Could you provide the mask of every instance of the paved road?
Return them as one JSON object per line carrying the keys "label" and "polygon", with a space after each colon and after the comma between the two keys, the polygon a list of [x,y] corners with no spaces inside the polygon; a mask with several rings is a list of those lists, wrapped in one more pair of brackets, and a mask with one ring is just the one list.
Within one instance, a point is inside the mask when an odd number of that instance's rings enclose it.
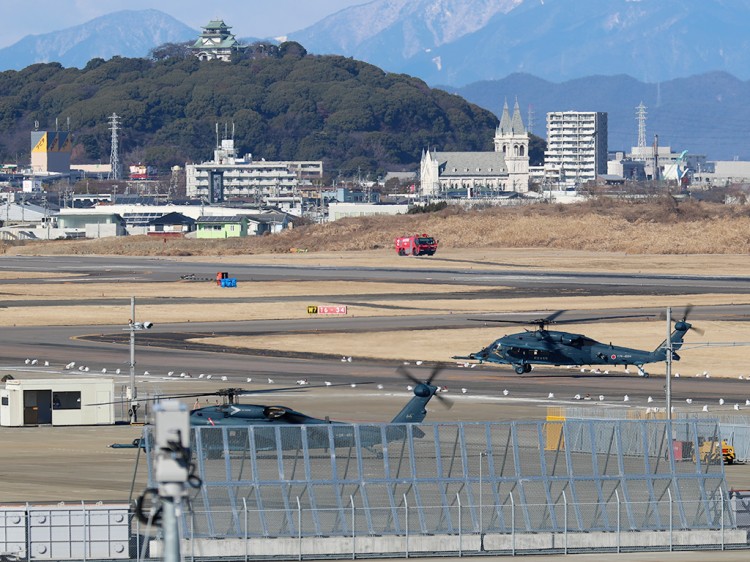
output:
{"label": "paved road", "polygon": [[[183,343],[185,339],[216,334],[229,335],[292,331],[300,331],[300,321],[277,322],[207,323],[199,326],[174,324],[160,326],[146,336],[137,335],[137,372],[140,380],[144,371],[151,373],[143,380],[164,381],[169,371],[189,373],[194,376],[203,373],[227,377],[226,385],[240,385],[249,377],[265,381],[269,376],[281,384],[294,384],[297,379],[306,378],[312,382],[334,379],[338,382],[360,382],[371,380],[398,388],[403,387],[403,379],[395,372],[401,361],[367,361],[354,358],[351,363],[330,359],[257,355],[251,350],[244,353],[226,349]],[[651,375],[647,380],[621,370],[605,376],[573,369],[536,367],[531,373],[519,376],[506,367],[482,365],[469,369],[450,364],[441,373],[440,380],[452,389],[467,388],[473,393],[498,397],[505,388],[518,397],[546,398],[551,391],[558,400],[572,400],[576,394],[604,395],[607,403],[622,402],[626,393],[632,406],[645,406],[649,396],[658,401],[664,396],[664,377]],[[114,376],[115,369],[120,368],[124,384],[129,362],[128,337],[119,326],[85,326],[81,327],[0,328],[0,339],[4,344],[2,366],[22,368],[29,372],[45,372],[44,367],[24,365],[26,359],[36,359],[41,364],[48,360],[52,371],[59,371],[70,362],[88,366],[90,375],[107,368],[107,376]],[[727,401],[726,409],[731,409],[734,402],[750,399],[750,380],[684,377],[673,381],[673,399],[680,402],[690,397],[696,405],[706,403],[717,404],[722,397]],[[376,329],[392,325],[389,319],[355,320],[341,331]],[[199,388],[203,380],[182,381]],[[431,366],[424,365],[416,370],[426,372]],[[96,337],[96,342],[80,336]]]}
{"label": "paved road", "polygon": [[[41,257],[33,256],[10,256],[0,259],[0,271],[53,271],[84,276],[69,278],[70,282],[131,281],[163,282],[179,280],[183,275],[192,274],[201,278],[213,278],[217,271],[230,271],[239,281],[264,280],[320,280],[378,282],[386,281],[476,285],[485,287],[500,286],[541,289],[545,288],[589,290],[607,294],[672,294],[691,294],[707,292],[750,293],[750,276],[674,275],[558,272],[496,264],[497,270],[471,269],[471,265],[489,265],[456,260],[456,268],[389,268],[339,266],[333,267],[314,266],[262,265],[204,261],[200,262],[171,261],[167,258],[64,256]],[[0,283],[13,283],[22,281],[11,280]],[[45,283],[50,281],[41,279],[35,282]]]}

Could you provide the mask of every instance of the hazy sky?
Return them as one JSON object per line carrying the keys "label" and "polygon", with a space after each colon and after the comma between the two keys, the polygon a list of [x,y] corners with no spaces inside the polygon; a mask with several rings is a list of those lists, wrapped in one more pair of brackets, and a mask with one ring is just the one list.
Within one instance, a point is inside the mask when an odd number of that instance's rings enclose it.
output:
{"label": "hazy sky", "polygon": [[105,14],[125,9],[136,10],[154,8],[169,14],[189,26],[198,29],[210,20],[220,18],[232,27],[232,32],[239,37],[274,37],[296,31],[346,7],[366,3],[371,0],[229,0],[208,1],[204,0],[0,0],[0,20],[5,22],[4,30],[0,37],[0,48],[12,44],[27,35],[36,35],[71,27]]}

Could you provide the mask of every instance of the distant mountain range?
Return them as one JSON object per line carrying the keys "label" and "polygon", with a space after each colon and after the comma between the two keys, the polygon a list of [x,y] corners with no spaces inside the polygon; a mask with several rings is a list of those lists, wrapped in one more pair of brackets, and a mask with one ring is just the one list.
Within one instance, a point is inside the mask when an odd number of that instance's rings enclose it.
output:
{"label": "distant mountain range", "polygon": [[670,145],[676,150],[705,155],[712,160],[737,158],[750,161],[750,139],[747,134],[747,124],[750,120],[750,82],[740,80],[724,72],[715,72],[648,85],[627,76],[594,76],[555,84],[530,75],[517,73],[500,80],[476,82],[461,88],[443,88],[499,115],[506,98],[511,105],[516,98],[523,109],[524,122],[528,126],[529,106],[534,114],[533,133],[546,138],[546,113],[552,111],[604,111],[608,113],[608,144],[610,150],[626,150],[637,145],[638,131],[636,108],[642,101],[647,107],[646,133],[648,145],[652,144],[655,135],[659,135],[659,145]]}
{"label": "distant mountain range", "polygon": [[[642,100],[648,107],[647,131],[649,144],[658,133],[661,143],[718,159],[738,157],[750,159],[750,145],[744,125],[750,117],[750,83],[742,81],[750,78],[750,38],[744,22],[750,21],[750,0],[375,0],[340,11],[308,28],[288,35],[314,54],[334,53],[366,61],[392,72],[410,74],[455,93],[499,115],[504,99],[518,99],[524,109],[532,106],[535,117],[533,132],[544,137],[546,112],[565,110],[607,111],[609,115],[609,147],[626,150],[637,143],[636,107]],[[144,57],[155,47],[168,42],[193,41],[200,32],[157,10],[115,12],[75,27],[43,35],[29,36],[0,51],[0,70],[20,69],[36,62],[54,61],[82,68],[91,58]],[[255,38],[239,39],[250,44]]]}
{"label": "distant mountain range", "polygon": [[154,47],[171,42],[177,43],[196,39],[200,32],[187,26],[174,18],[160,11],[153,10],[127,11],[116,12],[94,19],[83,24],[58,31],[44,34],[27,36],[16,43],[0,50],[0,70],[19,70],[37,62],[58,62],[67,67],[83,67],[93,58],[109,59],[114,56],[131,57],[145,57]]}
{"label": "distant mountain range", "polygon": [[401,72],[420,77],[429,83],[459,86],[480,80],[501,78],[515,72],[523,72],[559,81],[594,75],[626,74],[647,82],[655,82],[718,70],[725,71],[745,79],[750,78],[750,36],[747,32],[747,23],[750,19],[750,1],[744,0],[375,0],[364,5],[345,9],[289,36],[314,53],[336,53],[366,61],[392,72]]}

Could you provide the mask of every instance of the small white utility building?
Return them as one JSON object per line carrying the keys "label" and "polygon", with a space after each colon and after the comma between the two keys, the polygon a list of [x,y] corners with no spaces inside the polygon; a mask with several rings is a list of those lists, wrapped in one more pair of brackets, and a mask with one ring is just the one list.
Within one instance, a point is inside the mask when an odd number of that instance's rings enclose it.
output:
{"label": "small white utility building", "polygon": [[[0,426],[14,427],[36,425],[70,426],[77,425],[106,425],[115,423],[114,407],[111,403],[114,399],[114,381],[110,379],[48,379],[20,380],[14,379],[6,381],[4,389],[0,389]],[[110,404],[100,405],[93,405],[107,402]]]}

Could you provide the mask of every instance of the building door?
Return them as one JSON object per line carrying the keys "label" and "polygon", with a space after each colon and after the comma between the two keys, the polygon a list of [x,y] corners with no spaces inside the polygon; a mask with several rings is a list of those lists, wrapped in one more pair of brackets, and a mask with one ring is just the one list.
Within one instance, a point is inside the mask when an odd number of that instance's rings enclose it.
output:
{"label": "building door", "polygon": [[52,420],[52,390],[26,390],[23,392],[24,398],[24,425],[32,425],[51,424]]}

